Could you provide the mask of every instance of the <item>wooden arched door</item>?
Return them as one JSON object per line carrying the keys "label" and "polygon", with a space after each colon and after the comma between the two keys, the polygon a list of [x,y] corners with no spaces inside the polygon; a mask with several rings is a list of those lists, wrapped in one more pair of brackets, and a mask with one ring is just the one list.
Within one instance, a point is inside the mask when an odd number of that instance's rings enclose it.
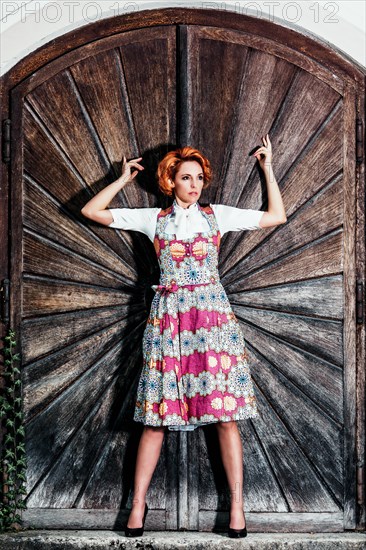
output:
{"label": "wooden arched door", "polygon": [[[363,264],[363,242],[359,242],[360,264],[356,264],[357,208],[356,125],[362,90],[360,73],[339,60],[330,67],[331,53],[317,50],[328,63],[314,60],[315,43],[300,36],[289,46],[295,32],[282,30],[281,40],[274,24],[252,26],[254,19],[200,10],[159,10],[112,20],[79,30],[67,45],[60,39],[58,55],[47,50],[49,60],[11,89],[13,156],[11,170],[11,319],[20,336],[28,460],[26,523],[41,527],[118,527],[127,516],[131,501],[133,463],[141,427],[132,421],[135,392],[141,366],[141,339],[151,296],[150,286],[158,279],[157,265],[152,245],[144,235],[111,229],[86,220],[79,211],[89,198],[117,177],[122,155],[145,158],[146,174],[116,196],[110,207],[166,206],[157,195],[153,175],[159,159],[170,146],[192,143],[212,160],[215,177],[201,201],[266,210],[265,187],[250,150],[268,130],[274,147],[274,171],[282,192],[288,218],[286,225],[271,229],[225,234],[222,243],[219,271],[245,335],[261,413],[259,419],[240,423],[245,455],[245,498],[248,522],[253,530],[339,530],[356,526],[356,341],[355,292],[357,271]],[[151,511],[146,529],[209,529],[225,526],[228,500],[213,427],[189,433],[168,432],[148,496]]]}

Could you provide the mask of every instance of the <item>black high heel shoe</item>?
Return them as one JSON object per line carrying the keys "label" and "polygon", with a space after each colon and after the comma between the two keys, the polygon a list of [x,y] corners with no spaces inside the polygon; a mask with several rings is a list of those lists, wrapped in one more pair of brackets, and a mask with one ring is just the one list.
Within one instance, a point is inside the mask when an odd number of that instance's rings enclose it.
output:
{"label": "black high heel shoe", "polygon": [[143,534],[145,521],[148,510],[148,506],[146,502],[145,505],[145,509],[144,514],[142,527],[134,528],[125,527],[125,536],[128,537],[135,537],[142,536]]}
{"label": "black high heel shoe", "polygon": [[228,533],[229,537],[234,538],[243,538],[247,536],[247,531],[246,526],[242,529],[234,529],[229,527],[228,529]]}
{"label": "black high heel shoe", "polygon": [[228,536],[232,538],[243,538],[247,536],[247,533],[246,524],[245,527],[241,529],[235,529],[228,527]]}

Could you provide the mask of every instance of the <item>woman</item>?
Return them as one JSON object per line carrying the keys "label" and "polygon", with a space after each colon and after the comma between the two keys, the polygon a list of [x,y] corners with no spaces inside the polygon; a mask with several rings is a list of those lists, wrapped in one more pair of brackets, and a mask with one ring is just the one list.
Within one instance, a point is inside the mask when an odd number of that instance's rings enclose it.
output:
{"label": "woman", "polygon": [[159,458],[166,427],[172,430],[186,430],[213,423],[217,426],[221,454],[231,494],[230,521],[228,533],[232,537],[243,537],[247,535],[243,506],[243,467],[242,444],[236,421],[257,416],[256,401],[251,380],[243,336],[218,275],[218,252],[222,234],[230,230],[257,229],[280,225],[287,222],[282,198],[272,170],[272,147],[268,134],[262,138],[263,144],[253,154],[264,172],[268,195],[268,211],[242,209],[216,204],[203,207],[198,202],[203,188],[207,187],[211,179],[210,163],[198,150],[188,147],[169,152],[159,164],[157,174],[161,191],[175,199],[169,208],[111,209],[106,208],[114,196],[143,169],[140,157],[127,162],[124,157],[121,177],[100,192],[80,210],[84,216],[112,228],[133,229],[147,234],[154,244],[161,270],[159,285],[152,286],[156,292],[143,336],[144,365],[139,381],[134,419],[145,424],[138,450],[135,475],[133,504],[126,528],[126,536],[142,535],[148,508],[145,499],[149,484]]}

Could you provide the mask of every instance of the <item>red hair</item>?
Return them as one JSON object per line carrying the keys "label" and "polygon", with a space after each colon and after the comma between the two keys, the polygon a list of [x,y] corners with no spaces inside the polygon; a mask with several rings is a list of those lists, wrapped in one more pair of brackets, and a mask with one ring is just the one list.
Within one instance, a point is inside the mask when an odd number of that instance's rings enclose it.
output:
{"label": "red hair", "polygon": [[212,177],[212,170],[209,160],[199,151],[189,146],[187,146],[168,152],[160,162],[157,169],[158,185],[163,194],[170,196],[174,194],[168,180],[174,181],[177,172],[182,163],[186,161],[197,161],[201,166],[203,173],[204,181],[203,188],[208,187]]}

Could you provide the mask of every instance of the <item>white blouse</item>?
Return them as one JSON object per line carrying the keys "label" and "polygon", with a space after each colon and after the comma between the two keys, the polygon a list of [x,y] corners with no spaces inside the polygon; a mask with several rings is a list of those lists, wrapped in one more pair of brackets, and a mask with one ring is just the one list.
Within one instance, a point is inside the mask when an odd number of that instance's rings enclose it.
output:
{"label": "white blouse", "polygon": [[[109,209],[113,217],[113,221],[107,226],[116,229],[133,230],[141,232],[147,235],[153,243],[154,240],[158,213],[163,209],[158,207],[150,208],[113,208]],[[181,207],[174,198],[173,205],[173,209],[164,232],[175,234],[178,239],[191,238],[195,232],[205,232],[210,230],[208,222],[199,209],[197,202],[193,203],[187,208]],[[236,231],[261,229],[259,223],[263,215],[264,211],[251,209],[245,209],[219,204],[210,204],[214,212],[217,221],[221,236],[229,231]]]}

